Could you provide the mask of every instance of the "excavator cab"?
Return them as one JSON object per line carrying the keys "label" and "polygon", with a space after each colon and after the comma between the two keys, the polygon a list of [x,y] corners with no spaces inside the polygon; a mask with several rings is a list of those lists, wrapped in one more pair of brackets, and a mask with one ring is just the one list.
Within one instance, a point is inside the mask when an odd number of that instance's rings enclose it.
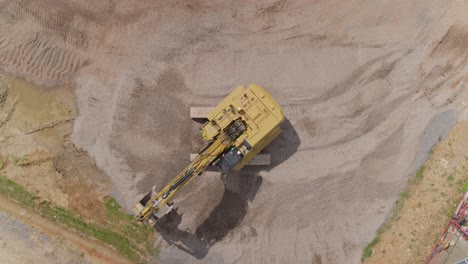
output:
{"label": "excavator cab", "polygon": [[214,165],[218,167],[223,174],[225,174],[232,170],[242,159],[244,155],[237,147],[233,147],[220,157],[218,161],[215,161]]}

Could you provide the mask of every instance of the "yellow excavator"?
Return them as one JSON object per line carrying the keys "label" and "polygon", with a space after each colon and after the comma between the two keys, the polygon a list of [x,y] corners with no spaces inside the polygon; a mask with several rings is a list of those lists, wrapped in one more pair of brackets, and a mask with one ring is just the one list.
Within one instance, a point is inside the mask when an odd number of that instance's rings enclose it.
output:
{"label": "yellow excavator", "polygon": [[212,165],[218,166],[223,174],[232,171],[238,171],[246,165],[277,136],[281,133],[280,125],[284,119],[282,109],[266,91],[258,85],[251,84],[247,87],[239,86],[234,90],[206,115],[207,121],[201,129],[201,134],[208,144],[191,162],[187,167],[183,170],[159,192],[155,192],[154,188],[141,200],[135,205],[134,210],[138,220],[151,226],[155,224],[157,220],[171,211],[173,206],[170,202],[171,198],[182,188]]}

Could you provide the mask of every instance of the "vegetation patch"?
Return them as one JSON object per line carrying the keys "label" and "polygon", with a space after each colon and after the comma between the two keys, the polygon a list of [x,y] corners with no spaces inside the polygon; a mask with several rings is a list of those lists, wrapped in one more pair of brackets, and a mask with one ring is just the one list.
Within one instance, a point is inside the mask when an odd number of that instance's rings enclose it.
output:
{"label": "vegetation patch", "polygon": [[425,166],[423,165],[421,165],[418,169],[414,178],[413,182],[420,181],[423,179],[424,175]]}
{"label": "vegetation patch", "polygon": [[363,253],[361,259],[361,261],[363,261],[367,258],[371,256],[373,252],[373,247],[378,243],[380,239],[378,235],[376,238],[375,238],[364,248]]}
{"label": "vegetation patch", "polygon": [[461,192],[467,192],[468,190],[468,181],[464,182],[461,186]]}
{"label": "vegetation patch", "polygon": [[107,197],[104,206],[106,211],[106,215],[109,223],[113,229],[117,230],[125,236],[131,238],[134,243],[143,245],[147,243],[147,246],[152,247],[152,243],[147,242],[152,242],[151,238],[154,234],[154,229],[150,228],[145,225],[141,224],[135,220],[134,216],[127,214],[121,206],[117,202],[113,197]]}
{"label": "vegetation patch", "polygon": [[13,163],[17,166],[23,167],[28,165],[29,163],[28,158],[26,157],[14,157],[13,159]]}
{"label": "vegetation patch", "polygon": [[38,198],[27,191],[20,185],[13,181],[1,175],[0,176],[0,193],[10,199],[20,204],[25,207],[30,208],[34,208],[36,205],[36,201]]}

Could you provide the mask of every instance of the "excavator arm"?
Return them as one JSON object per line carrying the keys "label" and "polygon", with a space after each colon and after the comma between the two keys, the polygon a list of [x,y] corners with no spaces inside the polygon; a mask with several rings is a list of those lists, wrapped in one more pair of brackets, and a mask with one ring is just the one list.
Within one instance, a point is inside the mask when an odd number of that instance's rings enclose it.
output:
{"label": "excavator arm", "polygon": [[186,185],[197,176],[201,174],[223,153],[232,147],[235,141],[246,129],[245,124],[239,120],[235,120],[227,129],[223,131],[219,137],[215,140],[203,151],[178,175],[158,193],[151,198],[137,216],[139,221],[145,221],[160,210],[176,193],[179,190]]}

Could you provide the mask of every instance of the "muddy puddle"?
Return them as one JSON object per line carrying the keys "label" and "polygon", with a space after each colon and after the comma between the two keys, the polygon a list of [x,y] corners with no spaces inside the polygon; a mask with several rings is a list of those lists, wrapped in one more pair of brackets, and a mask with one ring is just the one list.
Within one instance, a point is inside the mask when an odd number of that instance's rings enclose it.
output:
{"label": "muddy puddle", "polygon": [[71,85],[58,86],[54,88],[43,88],[33,83],[23,79],[0,72],[0,110],[2,118],[0,118],[0,127],[6,126],[2,134],[7,137],[12,137],[12,134],[23,135],[33,134],[35,141],[44,148],[57,151],[60,149],[63,141],[72,131],[72,121],[77,113],[73,88]]}

